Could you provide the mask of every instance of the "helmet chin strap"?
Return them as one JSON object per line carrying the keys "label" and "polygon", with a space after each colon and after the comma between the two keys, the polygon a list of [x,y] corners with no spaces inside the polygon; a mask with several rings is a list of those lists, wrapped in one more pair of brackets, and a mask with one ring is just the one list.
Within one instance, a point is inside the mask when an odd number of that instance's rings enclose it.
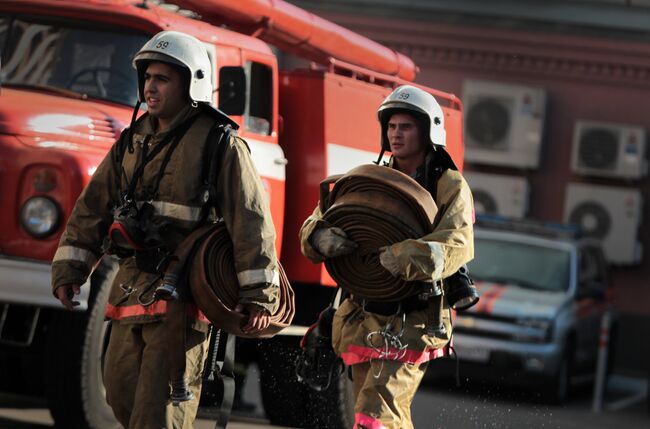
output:
{"label": "helmet chin strap", "polygon": [[376,165],[379,165],[382,159],[385,152],[385,149],[382,148],[376,161],[372,162]]}
{"label": "helmet chin strap", "polygon": [[132,140],[135,123],[138,111],[142,102],[140,100],[138,96],[138,100],[135,105],[133,111],[129,129],[128,148],[129,153],[134,153],[134,149]]}

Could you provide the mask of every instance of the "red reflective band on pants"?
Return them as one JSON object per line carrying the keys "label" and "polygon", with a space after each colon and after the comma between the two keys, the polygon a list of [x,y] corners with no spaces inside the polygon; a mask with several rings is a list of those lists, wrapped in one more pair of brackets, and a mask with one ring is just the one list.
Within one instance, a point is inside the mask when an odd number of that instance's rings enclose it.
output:
{"label": "red reflective band on pants", "polygon": [[355,418],[354,429],[361,427],[365,429],[386,429],[384,425],[378,420],[364,414],[360,413],[356,413]]}
{"label": "red reflective band on pants", "polygon": [[[372,359],[387,359],[381,356],[386,350],[377,350],[372,348],[355,345],[350,345],[347,352],[343,352],[340,356],[347,366],[368,361]],[[443,347],[438,349],[426,349],[421,352],[413,350],[406,350],[403,356],[399,359],[388,359],[405,363],[418,364],[442,357],[448,354],[447,347]],[[392,356],[400,355],[397,349],[392,349],[387,353]]]}
{"label": "red reflective band on pants", "polygon": [[[147,306],[138,305],[124,306],[115,306],[109,303],[106,309],[105,316],[110,319],[114,320],[118,320],[129,317],[142,316],[153,316],[166,314],[167,310],[167,302],[163,300],[159,300]],[[193,303],[188,303],[187,308],[187,314],[194,319],[199,320],[203,322],[210,323],[201,310]]]}

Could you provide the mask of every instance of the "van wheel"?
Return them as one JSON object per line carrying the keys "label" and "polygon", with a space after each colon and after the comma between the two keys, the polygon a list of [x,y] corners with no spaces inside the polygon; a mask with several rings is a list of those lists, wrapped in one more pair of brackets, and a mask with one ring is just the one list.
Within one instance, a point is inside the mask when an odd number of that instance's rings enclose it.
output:
{"label": "van wheel", "polygon": [[570,392],[570,380],[572,368],[572,360],[568,352],[566,352],[563,357],[559,367],[556,373],[549,381],[545,390],[545,397],[550,404],[561,405],[567,402]]}
{"label": "van wheel", "polygon": [[301,350],[298,343],[298,339],[281,337],[272,339],[260,341],[260,362],[262,394],[262,400],[266,414],[272,424],[277,425],[304,428],[335,429],[352,427],[354,422],[354,402],[352,384],[345,371],[334,374],[328,389],[320,392],[314,390],[297,380],[295,366],[296,359],[300,354]]}
{"label": "van wheel", "polygon": [[48,358],[45,363],[46,383],[46,393],[51,413],[57,428],[100,429],[117,429],[121,427],[117,422],[110,407],[106,403],[103,382],[102,359],[108,343],[108,322],[104,322],[104,314],[112,282],[116,272],[116,264],[106,257],[99,269],[94,273],[91,281],[92,289],[88,311],[84,313],[80,312],[54,311],[47,342]]}

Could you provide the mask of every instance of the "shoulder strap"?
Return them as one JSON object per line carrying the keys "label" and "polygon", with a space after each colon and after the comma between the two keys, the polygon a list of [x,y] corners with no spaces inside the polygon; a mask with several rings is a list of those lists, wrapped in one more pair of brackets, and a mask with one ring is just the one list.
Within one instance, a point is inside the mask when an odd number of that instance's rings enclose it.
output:
{"label": "shoulder strap", "polygon": [[442,148],[437,148],[431,160],[426,166],[425,175],[425,187],[429,192],[436,203],[437,203],[437,185],[441,177],[448,169],[457,170],[456,166],[448,152]]}
{"label": "shoulder strap", "polygon": [[232,134],[236,132],[231,127],[229,124],[217,124],[212,127],[209,132],[204,146],[202,175],[203,179],[203,186],[201,196],[204,207],[202,219],[201,223],[204,223],[208,216],[211,208],[216,206],[217,187],[216,187],[219,171],[218,167],[228,145]]}
{"label": "shoulder strap", "polygon": [[[230,125],[219,124],[211,129],[208,135],[208,140],[206,150],[208,151],[208,155],[204,162],[207,166],[207,170],[204,170],[204,180],[206,184],[216,185],[217,177],[219,173],[218,166],[229,143],[231,136],[234,132]],[[216,145],[211,143],[217,134],[218,134]]]}
{"label": "shoulder strap", "polygon": [[[118,193],[121,197],[122,191],[122,178],[125,174],[123,169],[122,164],[126,150],[132,145],[133,131],[144,119],[148,115],[145,113],[136,120],[132,122],[131,126],[124,129],[116,143],[117,147],[113,154],[113,163],[116,174],[115,176],[116,184],[116,188]],[[133,117],[137,114],[136,110]]]}
{"label": "shoulder strap", "polygon": [[118,139],[115,144],[115,149],[111,152],[112,158],[113,167],[115,171],[115,184],[118,194],[121,195],[121,187],[122,177],[124,173],[122,163],[126,149],[128,145],[128,140],[131,134],[129,128],[125,128]]}

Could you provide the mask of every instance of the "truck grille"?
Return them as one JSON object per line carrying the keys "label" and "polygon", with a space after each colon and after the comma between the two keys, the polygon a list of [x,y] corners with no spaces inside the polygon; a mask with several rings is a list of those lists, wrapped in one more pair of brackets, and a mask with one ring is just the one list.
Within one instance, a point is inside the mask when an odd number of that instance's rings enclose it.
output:
{"label": "truck grille", "polygon": [[89,137],[92,139],[98,139],[114,141],[118,136],[118,131],[113,120],[108,118],[92,117],[91,122],[88,127],[89,129]]}

